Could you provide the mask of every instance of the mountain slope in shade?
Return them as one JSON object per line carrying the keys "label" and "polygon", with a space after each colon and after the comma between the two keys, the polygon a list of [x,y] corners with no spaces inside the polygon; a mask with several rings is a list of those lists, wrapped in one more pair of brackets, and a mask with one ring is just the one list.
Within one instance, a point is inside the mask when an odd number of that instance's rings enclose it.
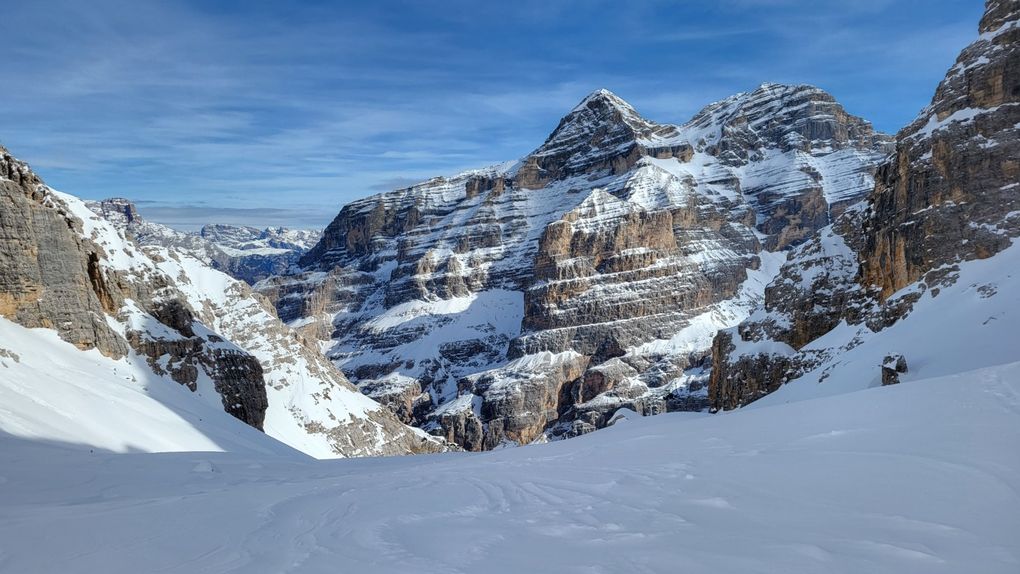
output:
{"label": "mountain slope in shade", "polygon": [[628,104],[607,90],[595,91],[564,117],[545,143],[522,160],[426,182],[348,204],[299,263],[304,273],[262,280],[255,288],[270,298],[286,323],[323,342],[323,349],[365,393],[389,406],[403,419],[473,450],[577,435],[602,426],[618,407],[646,413],[707,407],[705,359],[715,331],[745,319],[784,257],[783,249],[801,242],[873,186],[872,171],[887,151],[888,139],[842,109],[830,95],[814,87],[767,84],[709,107],[684,126],[661,125],[643,118]]}
{"label": "mountain slope in shade", "polygon": [[[714,409],[729,409],[748,404],[792,381],[798,390],[783,390],[779,398],[801,393],[823,394],[918,376],[933,376],[959,368],[958,363],[981,365],[1020,360],[1020,348],[1011,317],[1016,308],[1018,288],[1012,274],[1018,263],[1015,242],[1020,233],[1020,64],[1020,3],[988,1],[977,40],[964,49],[919,117],[897,134],[895,152],[879,170],[874,192],[795,252],[765,293],[764,306],[738,327],[723,332],[715,339],[710,398]],[[908,371],[895,373],[882,365],[901,361]],[[984,269],[981,276],[967,280],[964,269]]]}

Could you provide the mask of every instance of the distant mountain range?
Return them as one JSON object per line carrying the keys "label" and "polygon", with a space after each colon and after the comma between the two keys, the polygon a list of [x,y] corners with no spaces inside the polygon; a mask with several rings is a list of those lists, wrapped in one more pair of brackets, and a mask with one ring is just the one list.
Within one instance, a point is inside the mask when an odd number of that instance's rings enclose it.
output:
{"label": "distant mountain range", "polygon": [[92,210],[113,222],[135,242],[141,245],[157,245],[174,248],[189,253],[213,267],[250,284],[272,275],[286,273],[295,262],[319,240],[321,232],[311,230],[295,230],[278,227],[261,229],[245,226],[214,224],[204,226],[199,232],[193,233],[182,232],[161,224],[150,222],[140,217],[134,204],[123,198],[113,198],[100,201],[85,201],[86,205]]}

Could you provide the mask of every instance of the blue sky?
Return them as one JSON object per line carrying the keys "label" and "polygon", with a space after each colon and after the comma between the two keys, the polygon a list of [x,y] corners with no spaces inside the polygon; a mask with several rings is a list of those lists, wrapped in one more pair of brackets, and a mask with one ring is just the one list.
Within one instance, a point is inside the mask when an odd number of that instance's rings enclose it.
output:
{"label": "blue sky", "polygon": [[122,196],[135,200],[144,216],[187,229],[204,222],[311,227],[325,225],[345,202],[418,180],[521,157],[540,144],[562,116],[591,90],[605,86],[633,104],[645,117],[662,122],[684,122],[706,104],[767,81],[814,84],[831,92],[850,112],[872,121],[879,130],[894,132],[918,114],[960,49],[975,38],[982,0],[634,0],[289,2],[231,1],[218,2],[42,1],[4,5],[0,33],[4,86],[0,91],[0,142],[34,167],[51,186],[87,198]]}

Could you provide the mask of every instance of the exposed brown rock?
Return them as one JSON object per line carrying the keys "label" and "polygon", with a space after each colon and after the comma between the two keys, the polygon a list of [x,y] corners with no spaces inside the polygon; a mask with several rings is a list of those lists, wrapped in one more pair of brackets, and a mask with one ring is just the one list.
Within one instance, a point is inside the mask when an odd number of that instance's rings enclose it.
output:
{"label": "exposed brown rock", "polygon": [[[366,394],[389,405],[398,417],[471,449],[492,448],[506,441],[527,442],[542,436],[572,436],[603,426],[616,408],[627,407],[647,415],[672,409],[704,409],[706,375],[689,376],[684,369],[702,368],[708,347],[675,353],[636,350],[653,341],[667,341],[697,318],[734,313],[723,304],[737,296],[750,271],[760,268],[762,247],[782,249],[799,244],[866,192],[873,165],[885,154],[888,139],[842,109],[830,95],[809,86],[765,85],[708,107],[685,126],[660,125],[640,117],[633,108],[606,90],[593,93],[565,117],[544,143],[520,162],[434,180],[348,204],[326,230],[322,241],[301,262],[303,274],[264,281],[257,288],[273,301],[284,321],[299,321],[306,336],[333,340],[329,354]],[[496,292],[524,293],[520,329],[494,316],[490,324],[443,329],[484,311],[517,317],[518,309],[474,309],[473,297]],[[420,316],[417,309],[455,300],[471,310]],[[821,176],[830,160],[841,162],[849,175],[839,181]],[[550,369],[535,358],[549,355],[576,367]],[[611,365],[622,365],[623,378],[606,376]],[[430,340],[438,341],[426,359],[420,355]],[[765,158],[784,154],[778,170]]]}
{"label": "exposed brown rock", "polygon": [[[817,364],[819,357],[801,348],[825,334],[841,321],[880,331],[909,313],[920,293],[893,294],[917,282],[937,293],[939,283],[948,280],[957,262],[992,257],[1020,234],[1020,127],[1020,3],[989,0],[980,27],[982,36],[964,50],[937,89],[931,105],[897,135],[895,151],[890,160],[879,168],[875,188],[866,202],[842,215],[832,228],[793,253],[777,279],[766,290],[763,317],[717,336],[714,348],[710,397],[713,409],[732,409],[750,402]],[[744,342],[789,344],[789,353],[735,352],[734,335]],[[882,370],[884,384],[893,384],[906,366],[897,360]]]}

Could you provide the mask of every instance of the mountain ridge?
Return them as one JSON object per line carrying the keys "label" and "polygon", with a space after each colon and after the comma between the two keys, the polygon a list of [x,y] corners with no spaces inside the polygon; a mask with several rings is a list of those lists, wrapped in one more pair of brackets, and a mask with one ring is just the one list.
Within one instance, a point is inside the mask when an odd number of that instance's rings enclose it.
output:
{"label": "mountain ridge", "polygon": [[[644,412],[705,406],[705,374],[684,374],[685,369],[699,369],[710,346],[710,325],[727,326],[748,312],[767,279],[754,270],[775,268],[772,254],[804,240],[872,186],[871,172],[886,154],[889,140],[815,87],[770,84],[710,106],[685,126],[660,125],[640,117],[629,104],[607,91],[595,90],[561,120],[544,143],[522,160],[439,178],[349,203],[327,227],[320,242],[299,260],[300,274],[267,278],[255,287],[274,302],[282,319],[323,344],[326,352],[364,392],[388,405],[403,419],[473,449],[492,448],[504,442],[531,443],[561,422],[580,421],[555,431],[555,436],[579,434],[604,425],[611,411],[623,405]],[[482,309],[504,318],[496,324],[477,314]],[[714,131],[705,128],[709,116],[719,122]]]}

